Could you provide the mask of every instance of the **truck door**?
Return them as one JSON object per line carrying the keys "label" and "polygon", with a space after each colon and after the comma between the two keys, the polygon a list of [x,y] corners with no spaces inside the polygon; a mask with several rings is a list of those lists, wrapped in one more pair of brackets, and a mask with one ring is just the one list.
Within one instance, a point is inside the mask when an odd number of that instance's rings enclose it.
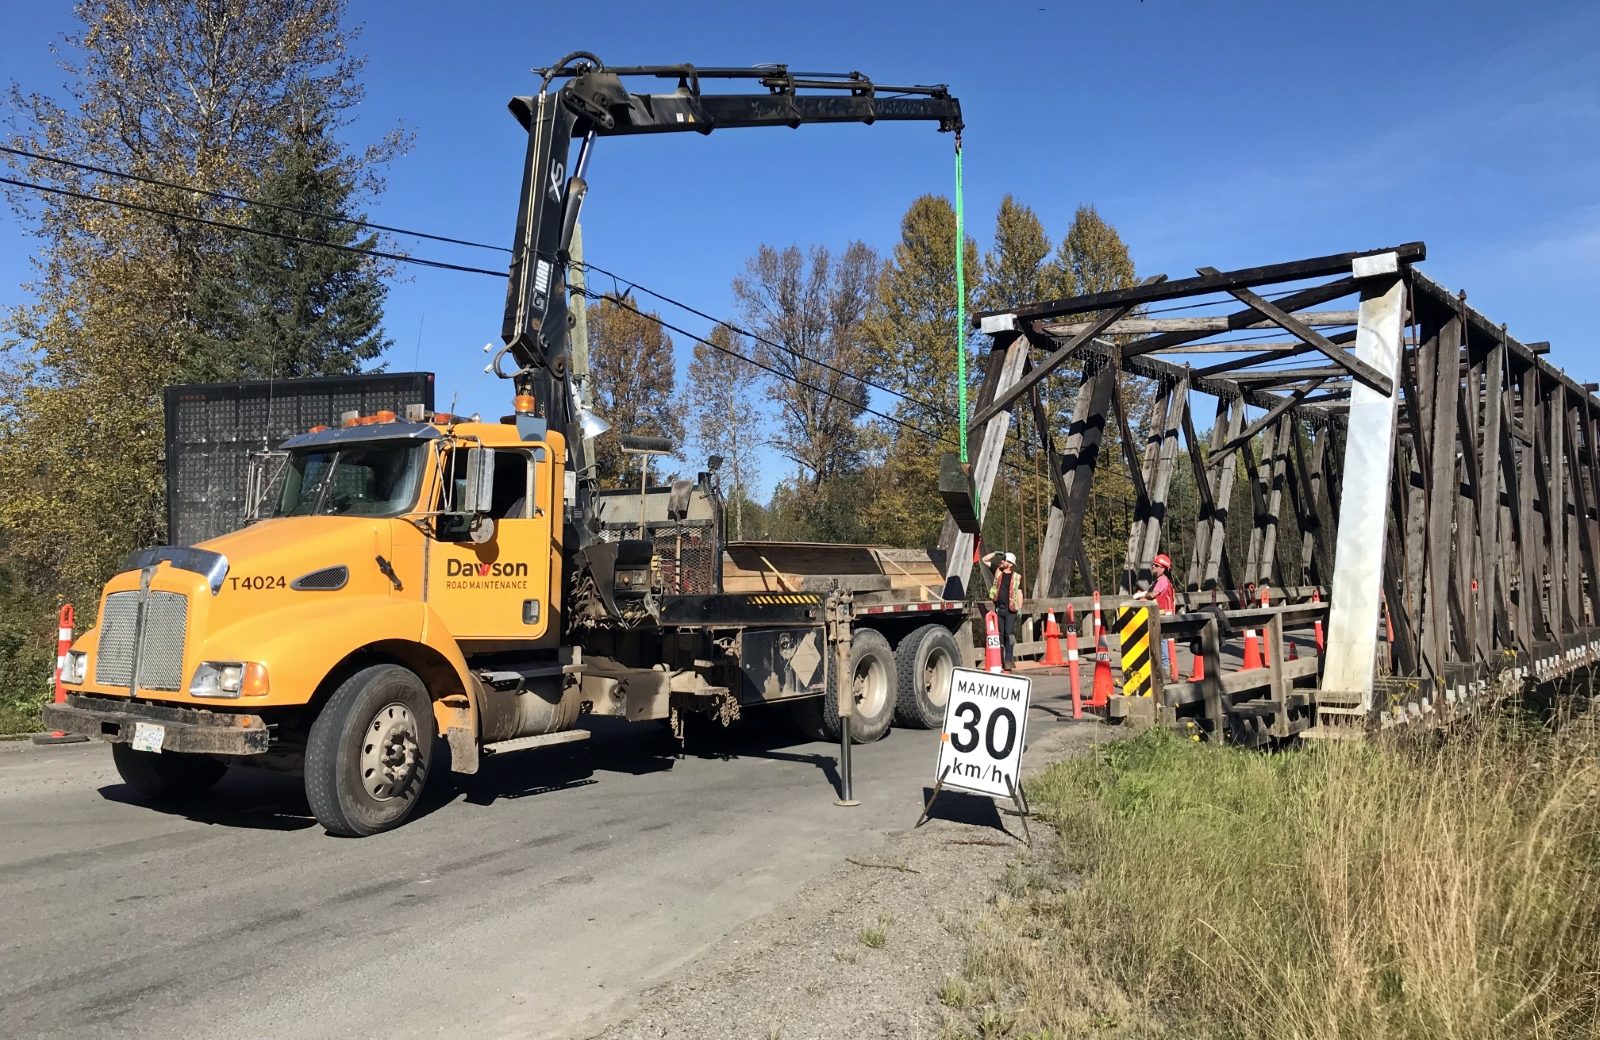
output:
{"label": "truck door", "polygon": [[[466,522],[442,516],[429,551],[426,599],[456,640],[524,642],[541,638],[548,630],[552,611],[550,576],[552,553],[552,491],[544,448],[495,449],[491,511],[492,531],[482,543],[472,541]],[[452,501],[461,501],[465,478],[465,449],[452,449],[441,469]]]}

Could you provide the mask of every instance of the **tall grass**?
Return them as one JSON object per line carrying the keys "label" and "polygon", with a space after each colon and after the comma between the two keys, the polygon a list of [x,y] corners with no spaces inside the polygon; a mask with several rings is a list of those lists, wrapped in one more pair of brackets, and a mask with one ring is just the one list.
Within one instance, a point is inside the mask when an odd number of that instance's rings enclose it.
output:
{"label": "tall grass", "polygon": [[1033,802],[1061,827],[1060,861],[1013,886],[973,938],[965,972],[983,999],[1011,1015],[1016,1035],[1065,1036],[1087,1032],[1289,1038],[1404,1038],[1595,1037],[1600,1033],[1600,772],[1592,723],[1558,730],[1499,720],[1444,742],[1425,734],[1259,755],[1198,745],[1158,732],[1052,768],[1032,791]]}

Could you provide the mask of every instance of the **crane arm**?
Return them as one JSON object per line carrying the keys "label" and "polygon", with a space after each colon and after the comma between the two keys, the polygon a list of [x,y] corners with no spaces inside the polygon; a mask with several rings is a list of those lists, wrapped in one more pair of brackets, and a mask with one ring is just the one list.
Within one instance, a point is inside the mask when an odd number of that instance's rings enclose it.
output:
{"label": "crane arm", "polygon": [[[595,56],[580,52],[541,72],[544,78],[537,96],[512,98],[510,109],[529,134],[502,331],[505,346],[495,360],[496,370],[535,394],[553,427],[568,429],[571,403],[565,386],[567,337],[566,271],[569,247],[587,187],[584,174],[596,138],[765,126],[797,127],[805,124],[918,120],[936,122],[940,131],[961,131],[961,107],[945,86],[882,86],[861,74],[795,73],[780,65],[751,68],[701,68],[685,65],[606,68]],[[621,84],[624,77],[652,77],[678,80],[675,91],[658,94],[632,93]],[[706,80],[744,82],[762,88],[760,93],[707,93]],[[501,359],[508,356],[518,366],[513,373],[500,369]],[[573,139],[580,141],[576,162],[570,158]]]}

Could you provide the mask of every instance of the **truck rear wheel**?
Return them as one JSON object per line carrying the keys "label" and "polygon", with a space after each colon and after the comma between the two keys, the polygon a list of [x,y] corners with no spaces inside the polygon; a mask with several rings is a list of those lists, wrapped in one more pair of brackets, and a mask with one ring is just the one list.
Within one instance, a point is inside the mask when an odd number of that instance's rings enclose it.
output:
{"label": "truck rear wheel", "polygon": [[170,801],[202,795],[218,782],[227,771],[227,766],[219,760],[189,754],[169,752],[154,753],[136,750],[129,744],[112,744],[113,763],[124,782],[141,798],[154,802]]}
{"label": "truck rear wheel", "polygon": [[951,632],[941,625],[931,624],[913,631],[902,640],[896,650],[898,687],[894,718],[900,725],[926,729],[942,727],[952,673],[960,659],[959,648]]}
{"label": "truck rear wheel", "polygon": [[[893,718],[895,701],[895,656],[882,634],[873,630],[859,629],[854,632],[846,685],[854,699],[853,716],[850,723],[852,743],[861,744],[881,739],[887,731]],[[798,719],[803,730],[815,739],[839,741],[843,724],[838,714],[838,678],[831,672],[824,697],[810,699],[797,705]]]}
{"label": "truck rear wheel", "polygon": [[426,687],[414,672],[397,665],[387,664],[364,668],[341,683],[312,725],[305,753],[304,781],[308,802],[316,818],[330,834],[355,837],[371,835],[399,826],[413,813],[425,785],[436,735],[432,707]]}

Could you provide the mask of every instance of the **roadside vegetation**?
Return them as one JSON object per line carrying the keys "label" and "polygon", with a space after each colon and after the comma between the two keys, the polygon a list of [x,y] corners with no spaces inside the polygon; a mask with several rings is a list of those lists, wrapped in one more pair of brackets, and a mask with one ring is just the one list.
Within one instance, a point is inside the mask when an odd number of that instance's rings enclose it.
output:
{"label": "roadside vegetation", "polygon": [[1600,730],[1587,720],[1554,729],[1521,719],[1498,718],[1467,735],[1409,734],[1273,754],[1246,754],[1154,733],[1055,766],[1030,790],[1034,806],[1060,827],[1060,844],[1046,860],[1012,870],[993,906],[975,928],[963,971],[940,990],[953,1036],[1153,1036],[1269,1038],[1396,1038],[1591,1037],[1600,1034]]}

